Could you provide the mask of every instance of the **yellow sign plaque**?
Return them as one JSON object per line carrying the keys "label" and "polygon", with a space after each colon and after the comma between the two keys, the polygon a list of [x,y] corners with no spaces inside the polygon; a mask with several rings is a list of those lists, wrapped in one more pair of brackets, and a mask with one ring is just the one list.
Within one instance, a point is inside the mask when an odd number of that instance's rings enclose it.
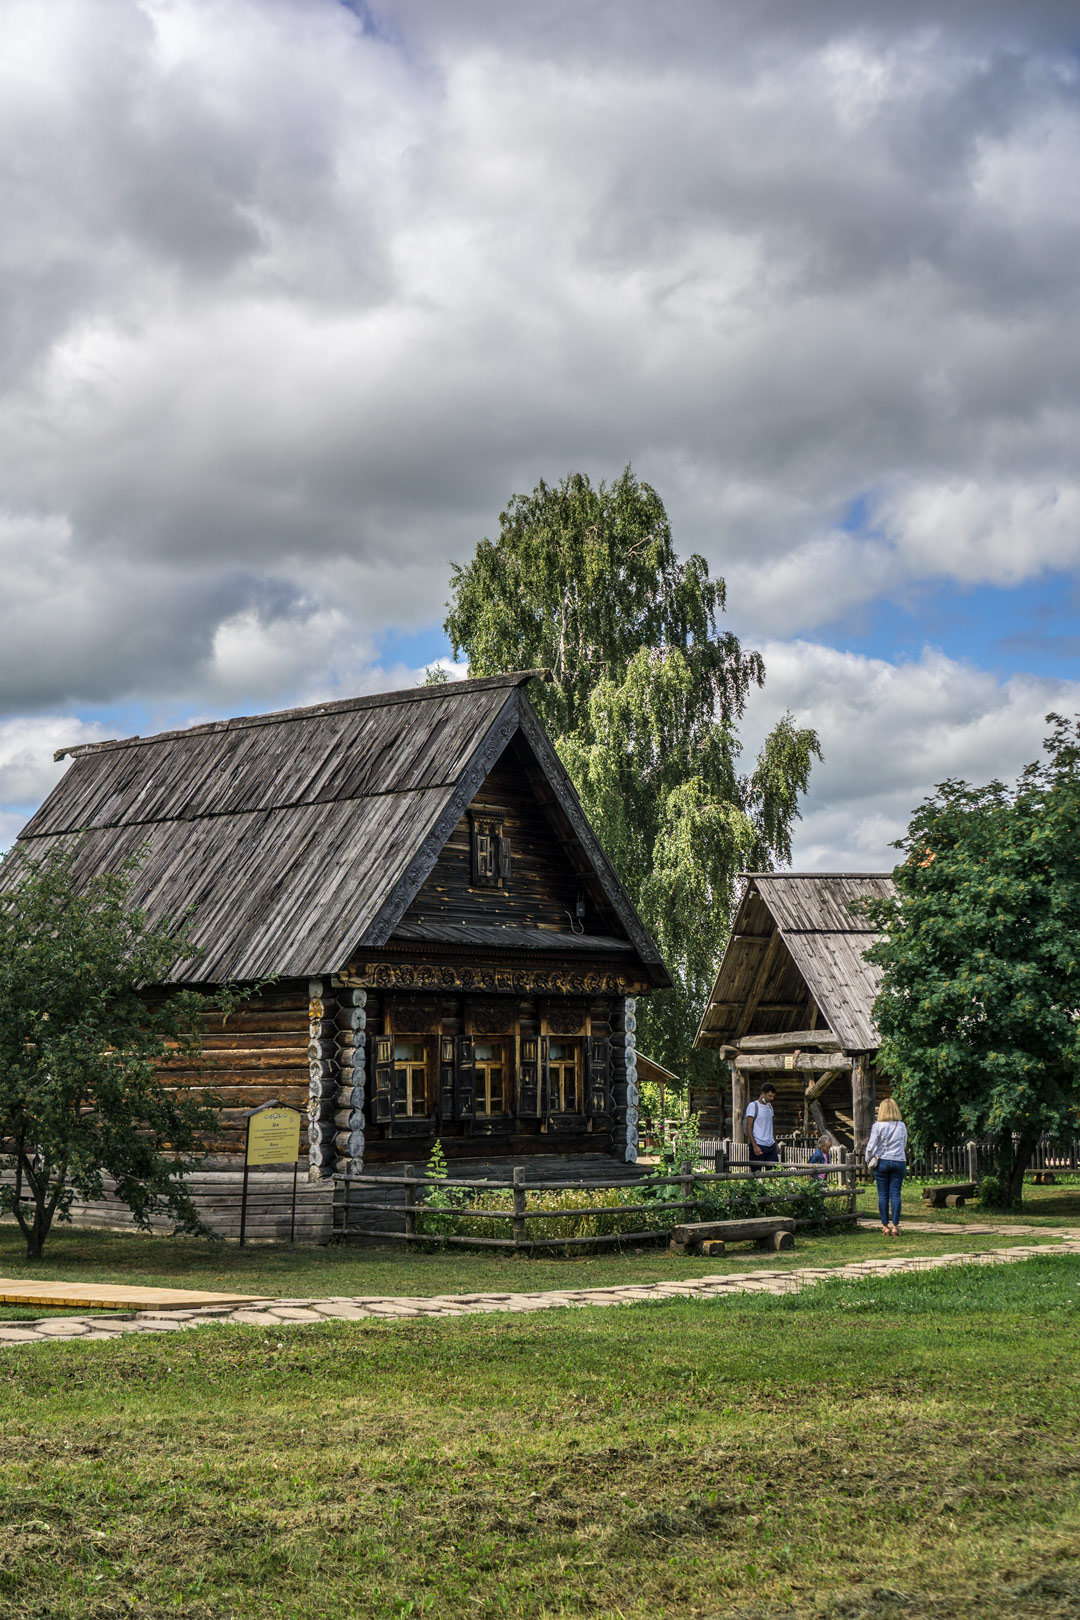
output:
{"label": "yellow sign plaque", "polygon": [[249,1167],[274,1164],[295,1163],[299,1156],[301,1113],[296,1109],[281,1106],[266,1109],[250,1117],[248,1121],[246,1163]]}

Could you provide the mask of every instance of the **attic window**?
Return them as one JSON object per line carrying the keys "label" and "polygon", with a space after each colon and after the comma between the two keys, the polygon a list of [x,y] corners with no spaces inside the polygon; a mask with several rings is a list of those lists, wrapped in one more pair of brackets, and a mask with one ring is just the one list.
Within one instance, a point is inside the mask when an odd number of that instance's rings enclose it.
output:
{"label": "attic window", "polygon": [[502,819],[472,813],[471,818],[472,867],[472,885],[478,887],[505,887],[509,879],[511,859],[510,839],[504,836]]}

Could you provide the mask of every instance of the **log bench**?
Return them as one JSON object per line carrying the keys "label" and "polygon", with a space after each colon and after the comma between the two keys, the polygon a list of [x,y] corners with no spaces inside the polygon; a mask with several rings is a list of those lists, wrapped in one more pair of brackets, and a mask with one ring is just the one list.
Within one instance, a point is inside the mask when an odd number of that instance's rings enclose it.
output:
{"label": "log bench", "polygon": [[710,1257],[723,1256],[728,1242],[751,1241],[778,1251],[793,1249],[795,1222],[792,1218],[774,1218],[762,1217],[686,1223],[674,1227],[670,1242],[670,1252],[675,1254],[702,1253]]}
{"label": "log bench", "polygon": [[1057,1178],[1055,1172],[1048,1170],[1038,1170],[1031,1173],[1031,1178],[1034,1185],[1041,1186],[1052,1186],[1057,1184]]}
{"label": "log bench", "polygon": [[925,1185],[921,1192],[925,1203],[931,1208],[963,1208],[967,1199],[974,1197],[977,1189],[975,1182],[947,1185]]}

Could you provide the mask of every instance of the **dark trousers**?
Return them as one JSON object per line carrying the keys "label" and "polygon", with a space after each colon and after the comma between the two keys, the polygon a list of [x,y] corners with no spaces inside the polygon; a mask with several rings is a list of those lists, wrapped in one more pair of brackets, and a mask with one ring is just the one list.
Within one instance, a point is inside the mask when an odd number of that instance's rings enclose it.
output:
{"label": "dark trousers", "polygon": [[902,1161],[881,1160],[875,1168],[874,1173],[878,1195],[880,1220],[883,1226],[890,1224],[899,1226],[901,1215],[902,1186],[906,1170],[906,1163]]}
{"label": "dark trousers", "polygon": [[762,1169],[779,1163],[778,1147],[773,1144],[766,1147],[761,1147],[759,1155],[755,1155],[752,1147],[748,1147],[750,1170],[752,1174],[757,1173]]}

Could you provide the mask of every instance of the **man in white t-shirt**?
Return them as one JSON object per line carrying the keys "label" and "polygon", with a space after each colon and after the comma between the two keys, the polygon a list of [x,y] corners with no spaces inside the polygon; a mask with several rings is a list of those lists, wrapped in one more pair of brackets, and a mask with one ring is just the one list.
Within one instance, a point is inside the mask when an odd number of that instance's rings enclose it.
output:
{"label": "man in white t-shirt", "polygon": [[766,1166],[778,1164],[778,1152],[775,1141],[773,1104],[775,1095],[775,1087],[771,1081],[763,1081],[758,1099],[748,1104],[744,1119],[749,1155],[749,1166],[751,1173],[756,1173]]}

